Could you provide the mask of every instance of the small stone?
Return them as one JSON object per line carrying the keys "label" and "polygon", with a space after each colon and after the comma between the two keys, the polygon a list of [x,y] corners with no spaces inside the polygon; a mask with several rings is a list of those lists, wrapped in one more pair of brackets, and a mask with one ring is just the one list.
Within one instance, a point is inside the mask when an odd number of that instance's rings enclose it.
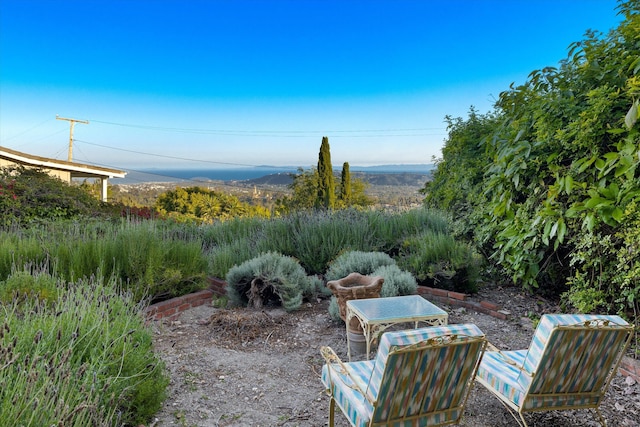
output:
{"label": "small stone", "polygon": [[632,386],[636,384],[636,380],[630,376],[627,376],[625,379],[625,384],[629,386]]}
{"label": "small stone", "polygon": [[619,412],[624,412],[625,410],[625,409],[624,405],[623,405],[618,402],[616,402],[615,405],[616,410],[621,411]]}

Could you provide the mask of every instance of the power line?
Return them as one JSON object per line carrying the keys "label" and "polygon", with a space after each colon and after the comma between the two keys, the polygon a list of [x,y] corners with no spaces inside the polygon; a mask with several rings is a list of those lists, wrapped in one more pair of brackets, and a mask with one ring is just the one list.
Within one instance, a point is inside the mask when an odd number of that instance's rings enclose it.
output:
{"label": "power line", "polygon": [[5,138],[3,142],[13,139],[41,126],[46,123],[54,119],[47,119],[42,122],[35,125],[23,131],[13,135],[6,138]]}
{"label": "power line", "polygon": [[[114,150],[118,151],[122,151],[131,153],[151,156],[176,160],[199,162],[203,163],[212,164],[231,166],[253,167],[257,167],[259,165],[243,164],[241,163],[223,162],[179,157],[152,153],[138,151],[119,148],[109,146],[92,142],[75,139],[74,141],[90,145],[97,146]],[[263,166],[275,169],[291,169],[286,167],[268,166]]]}
{"label": "power line", "polygon": [[[253,136],[257,137],[264,136],[297,137],[306,134],[317,136],[317,134],[334,134],[333,136],[341,137],[344,135],[334,135],[337,134],[348,134],[365,133],[368,135],[349,135],[349,137],[366,137],[413,136],[439,135],[442,133],[429,133],[407,134],[403,132],[445,131],[446,127],[405,128],[375,129],[337,130],[249,130],[215,129],[201,129],[189,128],[169,127],[135,124],[111,122],[92,119],[91,122],[116,126],[168,132],[203,134],[212,134],[228,136]],[[387,134],[390,132],[401,132],[401,134],[393,135]],[[385,134],[383,135],[369,135],[375,133]]]}

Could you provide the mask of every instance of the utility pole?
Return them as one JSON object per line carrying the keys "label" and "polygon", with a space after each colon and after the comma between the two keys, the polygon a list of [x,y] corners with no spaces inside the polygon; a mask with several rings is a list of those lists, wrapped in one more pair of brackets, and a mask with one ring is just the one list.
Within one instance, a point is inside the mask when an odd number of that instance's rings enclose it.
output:
{"label": "utility pole", "polygon": [[70,135],[69,139],[68,158],[68,162],[72,162],[73,132],[75,123],[89,124],[89,122],[87,121],[67,118],[63,118],[56,115],[56,119],[61,120],[65,120],[70,122]]}

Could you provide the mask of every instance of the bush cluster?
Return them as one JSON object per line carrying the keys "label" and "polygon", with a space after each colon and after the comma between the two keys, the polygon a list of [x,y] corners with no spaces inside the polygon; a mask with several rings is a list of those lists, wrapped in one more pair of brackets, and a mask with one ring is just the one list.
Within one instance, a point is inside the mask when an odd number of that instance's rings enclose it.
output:
{"label": "bush cluster", "polygon": [[[148,421],[160,408],[168,383],[163,364],[153,353],[152,336],[141,314],[141,307],[135,302],[130,293],[119,293],[115,283],[93,278],[68,284],[44,273],[17,272],[0,283],[1,307],[4,320],[0,327],[0,419],[10,421],[12,425],[100,426],[133,425]],[[51,283],[57,284],[56,295],[50,297]],[[48,292],[31,293],[30,288]]]}
{"label": "bush cluster", "polygon": [[307,276],[305,271],[295,259],[276,253],[268,252],[230,269],[226,276],[227,286],[227,296],[231,304],[243,306],[249,305],[255,308],[271,305],[281,305],[285,310],[290,311],[297,309],[301,306],[304,298],[309,299],[320,291],[321,282],[318,278]]}
{"label": "bush cluster", "polygon": [[447,117],[449,134],[432,180],[424,187],[426,205],[447,210],[457,221],[459,233],[470,239],[489,262],[497,279],[514,283],[526,290],[561,299],[567,310],[614,312],[635,320],[640,312],[640,270],[638,266],[638,207],[640,203],[640,50],[640,17],[637,0],[621,0],[618,5],[619,25],[606,34],[590,31],[570,46],[568,55],[556,65],[532,71],[525,82],[513,85],[501,93],[493,112],[481,116],[472,108],[467,119]]}
{"label": "bush cluster", "polygon": [[0,167],[0,226],[8,226],[14,224],[27,224],[33,221],[40,221],[44,219],[66,219],[81,216],[101,216],[104,212],[104,205],[98,200],[80,188],[67,185],[57,178],[51,176],[42,170],[26,168],[20,166]]}
{"label": "bush cluster", "polygon": [[36,266],[69,281],[90,277],[98,273],[116,279],[139,300],[145,298],[156,299],[167,298],[185,294],[206,287],[207,267],[207,256],[203,253],[201,239],[187,232],[188,228],[172,223],[148,221],[141,222],[124,220],[112,221],[86,219],[82,221],[61,221],[33,224],[29,227],[11,228],[0,232],[0,280],[7,277],[16,268],[20,269],[26,266]]}

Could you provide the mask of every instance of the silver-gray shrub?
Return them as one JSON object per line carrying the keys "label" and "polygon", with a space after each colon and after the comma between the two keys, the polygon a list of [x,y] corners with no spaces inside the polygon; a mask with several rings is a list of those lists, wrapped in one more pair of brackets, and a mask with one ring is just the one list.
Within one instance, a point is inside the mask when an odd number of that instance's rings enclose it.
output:
{"label": "silver-gray shrub", "polygon": [[267,252],[230,269],[226,276],[227,286],[227,295],[231,304],[237,306],[246,306],[258,299],[262,305],[281,305],[286,311],[292,311],[299,308],[305,298],[312,298],[317,292],[316,288],[318,281],[307,276],[305,271],[295,259],[275,252]]}
{"label": "silver-gray shrub", "polygon": [[365,275],[371,275],[378,267],[393,265],[397,264],[390,256],[382,252],[346,251],[333,260],[329,265],[329,267],[325,274],[325,281],[337,280],[347,276],[351,273],[356,272]]}
{"label": "silver-gray shrub", "polygon": [[410,272],[400,269],[396,264],[382,266],[373,271],[372,276],[380,276],[384,278],[384,282],[380,294],[381,297],[388,297],[402,295],[412,295],[417,293],[417,282],[414,276]]}

